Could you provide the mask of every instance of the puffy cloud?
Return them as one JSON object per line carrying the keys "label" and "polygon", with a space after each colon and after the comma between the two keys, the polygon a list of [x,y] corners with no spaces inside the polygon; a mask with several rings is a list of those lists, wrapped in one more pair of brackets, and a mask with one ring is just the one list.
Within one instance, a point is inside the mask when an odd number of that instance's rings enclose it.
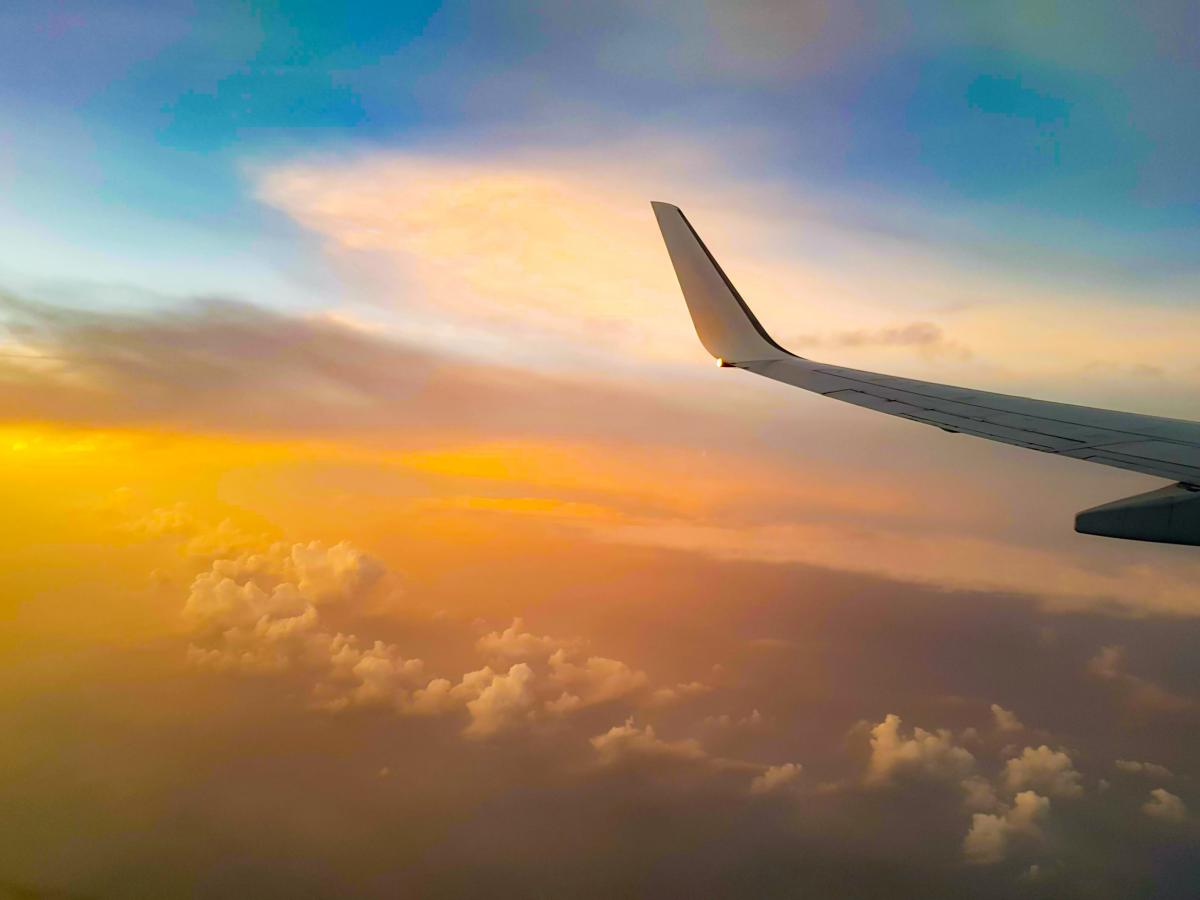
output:
{"label": "puffy cloud", "polygon": [[561,648],[576,646],[578,642],[567,642],[548,636],[535,635],[524,630],[525,626],[524,620],[518,617],[513,619],[512,624],[502,632],[492,632],[480,638],[476,644],[477,649],[488,655],[509,658],[516,660],[525,659],[546,658]]}
{"label": "puffy cloud", "polygon": [[[545,714],[563,715],[601,703],[632,697],[648,691],[648,676],[622,661],[600,656],[577,660],[571,657],[580,643],[527,633],[519,617],[506,629],[480,637],[476,648],[490,657],[520,660],[506,669],[487,666],[465,673],[457,682],[443,677],[423,678],[425,666],[421,659],[404,657],[396,645],[381,641],[363,642],[355,635],[332,631],[324,625],[322,608],[366,599],[385,574],[382,564],[346,542],[330,546],[315,543],[277,544],[264,551],[217,560],[194,580],[182,614],[196,635],[188,654],[193,663],[223,670],[277,672],[301,670],[310,674],[313,706],[333,713],[355,707],[386,707],[405,715],[436,716],[466,712],[465,737],[486,738]],[[174,518],[163,515],[164,527],[173,527]]]}
{"label": "puffy cloud", "polygon": [[558,649],[549,659],[551,682],[562,688],[562,693],[546,708],[561,712],[622,698],[643,690],[649,681],[645,673],[633,669],[624,662],[603,657],[591,656],[582,665],[569,661],[565,649]]}
{"label": "puffy cloud", "polygon": [[996,729],[1001,732],[1015,732],[1023,730],[1025,726],[1014,712],[1006,709],[998,704],[992,704],[990,707]]}
{"label": "puffy cloud", "polygon": [[534,704],[534,694],[530,687],[535,675],[527,663],[517,663],[512,666],[506,674],[495,674],[477,697],[467,702],[466,707],[472,718],[463,733],[468,736],[478,738],[493,735],[528,716]]}
{"label": "puffy cloud", "polygon": [[1173,772],[1165,766],[1151,762],[1118,759],[1113,763],[1117,769],[1124,772],[1134,774],[1141,774],[1158,778],[1173,778]]}
{"label": "puffy cloud", "polygon": [[123,530],[148,538],[174,538],[182,542],[180,548],[184,555],[204,559],[214,559],[227,557],[246,552],[252,547],[264,543],[264,536],[248,534],[241,529],[229,518],[222,519],[215,526],[201,520],[186,503],[179,502],[168,506],[153,509],[123,526]]}
{"label": "puffy cloud", "polygon": [[352,635],[348,636],[338,633],[330,643],[330,670],[324,682],[318,684],[314,690],[320,707],[333,711],[353,706],[399,705],[403,702],[406,691],[422,673],[424,665],[420,659],[404,659],[396,647],[377,640],[369,648],[363,649],[358,646],[358,639]]}
{"label": "puffy cloud", "polygon": [[345,601],[367,589],[384,574],[383,565],[348,542],[343,541],[327,548],[317,542],[293,545],[290,554],[291,569],[295,575],[299,590],[318,604]]}
{"label": "puffy cloud", "polygon": [[545,669],[536,669],[526,661],[513,664],[506,673],[497,673],[490,666],[465,674],[457,685],[444,678],[434,679],[412,693],[403,705],[403,712],[415,715],[439,715],[463,708],[471,715],[464,733],[471,737],[488,737],[520,721],[532,721],[542,714],[565,715],[590,706],[633,696],[645,691],[649,682],[646,674],[619,660],[597,656],[579,662],[571,660],[569,648],[579,643],[542,637],[523,631],[523,622],[516,618],[511,626],[503,632],[493,632],[477,643],[477,648],[495,656],[536,658],[556,646],[547,660]]}
{"label": "puffy cloud", "polygon": [[[294,583],[285,582],[264,587],[256,581],[239,582],[231,567],[214,565],[213,570],[195,577],[183,613],[201,639],[201,643],[190,645],[189,656],[195,662],[220,669],[281,670],[288,668],[310,649],[317,651],[323,641],[317,631],[319,615],[314,604],[301,594]],[[205,638],[211,638],[210,646],[204,646]]]}
{"label": "puffy cloud", "polygon": [[969,861],[980,864],[987,864],[997,862],[1003,859],[1007,848],[1008,838],[1006,819],[997,815],[978,813],[973,816],[972,823],[963,843],[963,852]]}
{"label": "puffy cloud", "polygon": [[403,658],[396,647],[377,640],[364,648],[357,637],[325,629],[321,620],[320,607],[363,599],[384,574],[383,566],[364,552],[345,542],[330,546],[313,543],[277,544],[262,552],[217,560],[193,580],[182,614],[196,635],[188,654],[192,662],[221,670],[278,672],[298,668],[314,671],[313,704],[331,712],[355,706],[394,705],[403,702],[405,689],[421,675],[422,661]]}
{"label": "puffy cloud", "polygon": [[1162,788],[1157,788],[1150,791],[1149,799],[1142,805],[1141,809],[1147,816],[1169,822],[1182,822],[1187,816],[1187,808],[1182,799],[1176,795]]}
{"label": "puffy cloud", "polygon": [[[582,642],[534,634],[525,630],[524,620],[516,617],[506,630],[488,633],[476,642],[476,649],[492,657],[533,661],[546,660],[546,677],[539,683],[552,694],[541,702],[542,709],[550,714],[562,715],[594,705],[630,696],[645,690],[649,684],[646,674],[619,660],[598,656],[591,656],[580,662],[572,659]],[[419,710],[437,705],[436,695],[452,701],[452,691],[437,684],[432,693],[426,692],[413,700]],[[484,726],[477,726],[471,733],[488,733]],[[523,699],[532,696],[532,689],[522,694]],[[523,671],[534,672],[527,664]]]}
{"label": "puffy cloud", "polygon": [[985,812],[993,810],[1001,805],[991,781],[977,775],[971,775],[961,781],[961,786],[964,792],[964,805],[967,810],[979,812]]}
{"label": "puffy cloud", "polygon": [[308,607],[357,599],[367,592],[383,575],[383,566],[365,553],[346,542],[327,547],[318,542],[292,544],[275,544],[267,550],[214,561],[208,571],[196,576],[183,611],[184,618],[200,629],[221,629],[246,625],[268,618],[297,614]]}
{"label": "puffy cloud", "polygon": [[710,758],[696,739],[686,739],[675,741],[666,741],[658,737],[651,725],[638,728],[630,717],[621,725],[614,726],[604,733],[590,739],[590,743],[597,753],[602,764],[615,765],[632,760],[643,760],[690,763],[706,762]]}
{"label": "puffy cloud", "polygon": [[751,781],[749,789],[751,794],[762,795],[777,792],[785,789],[798,779],[802,771],[802,766],[794,763],[789,763],[781,765],[770,766],[762,774],[757,776]]}
{"label": "puffy cloud", "polygon": [[622,724],[614,726],[604,733],[590,739],[601,767],[638,766],[669,769],[679,767],[704,770],[709,773],[728,772],[755,772],[749,787],[751,794],[764,794],[784,789],[800,775],[801,765],[792,763],[775,766],[768,766],[744,760],[711,755],[704,750],[700,742],[692,737],[669,742],[659,737],[651,724],[639,728],[631,717]]}
{"label": "puffy cloud", "polygon": [[889,713],[885,719],[870,729],[870,758],[864,779],[867,784],[885,784],[899,776],[912,774],[929,777],[958,779],[968,774],[974,768],[975,758],[969,751],[955,744],[953,735],[947,729],[930,732],[918,727],[914,728],[909,736],[904,735],[900,717]]}
{"label": "puffy cloud", "polygon": [[690,697],[697,697],[713,691],[711,686],[698,681],[690,682],[681,682],[673,686],[658,688],[651,693],[649,700],[652,706],[668,706]]}
{"label": "puffy cloud", "polygon": [[1006,762],[1003,777],[1006,788],[1014,792],[1035,788],[1051,796],[1076,797],[1083,795],[1080,773],[1074,769],[1072,758],[1065,751],[1055,751],[1044,744],[1036,748],[1026,747],[1019,757],[1010,759]]}
{"label": "puffy cloud", "polygon": [[477,699],[494,680],[497,675],[490,666],[464,674],[457,685],[445,678],[436,678],[429,681],[425,686],[414,691],[405,705],[403,711],[408,714],[433,716],[443,714],[464,708],[468,702]]}
{"label": "puffy cloud", "polygon": [[1049,814],[1050,800],[1032,791],[1023,791],[1014,798],[1012,806],[997,814],[977,813],[972,816],[972,823],[963,843],[963,854],[969,862],[977,864],[991,864],[1003,860],[1009,853],[1015,838],[1024,838],[1036,841],[1042,838],[1041,824]]}
{"label": "puffy cloud", "polygon": [[452,695],[454,685],[448,679],[438,678],[430,681],[423,687],[414,691],[404,709],[406,713],[417,715],[439,715],[455,707]]}

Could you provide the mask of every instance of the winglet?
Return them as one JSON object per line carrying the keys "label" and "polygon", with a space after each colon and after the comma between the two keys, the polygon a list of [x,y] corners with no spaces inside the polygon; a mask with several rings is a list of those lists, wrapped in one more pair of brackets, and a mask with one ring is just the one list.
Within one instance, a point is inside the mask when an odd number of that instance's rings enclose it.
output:
{"label": "winglet", "polygon": [[773,340],[761,325],[679,208],[668,203],[651,202],[699,339],[721,366],[757,361],[788,358],[793,355]]}

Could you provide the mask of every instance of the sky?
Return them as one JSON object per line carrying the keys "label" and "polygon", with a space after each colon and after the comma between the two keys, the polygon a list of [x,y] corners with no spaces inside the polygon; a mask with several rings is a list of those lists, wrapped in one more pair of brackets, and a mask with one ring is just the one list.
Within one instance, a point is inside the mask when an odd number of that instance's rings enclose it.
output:
{"label": "sky", "polygon": [[1198,12],[1194,4],[862,2],[107,2],[11,0],[0,8],[0,702],[0,898],[499,896],[1189,897],[1200,875],[1200,662],[1200,560],[1193,550],[1075,535],[1075,511],[1159,486],[1155,479],[942,433],[714,366],[694,335],[648,201],[679,204],[776,339],[805,357],[939,382],[1181,418],[1200,418],[1195,246],[1200,239]]}

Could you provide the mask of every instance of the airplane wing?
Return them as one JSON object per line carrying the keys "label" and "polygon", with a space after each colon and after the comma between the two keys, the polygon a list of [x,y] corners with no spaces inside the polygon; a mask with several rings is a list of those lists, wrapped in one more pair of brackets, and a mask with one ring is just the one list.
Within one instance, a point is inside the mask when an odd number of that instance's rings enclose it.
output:
{"label": "airplane wing", "polygon": [[1176,484],[1078,513],[1075,529],[1083,533],[1157,542],[1200,545],[1200,423],[1051,402],[872,373],[812,361],[790,353],[768,335],[680,209],[667,203],[653,202],[653,208],[700,341],[721,366],[738,368],[868,409],[959,433],[1173,480]]}

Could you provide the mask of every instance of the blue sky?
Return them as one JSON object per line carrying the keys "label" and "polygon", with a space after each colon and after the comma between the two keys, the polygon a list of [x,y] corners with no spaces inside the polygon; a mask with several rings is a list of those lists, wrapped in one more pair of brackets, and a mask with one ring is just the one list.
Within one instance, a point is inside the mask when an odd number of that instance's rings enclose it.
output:
{"label": "blue sky", "polygon": [[763,134],[761,151],[743,163],[801,184],[837,184],[848,192],[886,193],[937,208],[994,240],[1038,239],[1159,271],[1191,270],[1187,248],[1197,223],[1197,192],[1190,164],[1200,147],[1191,98],[1198,87],[1194,53],[1181,38],[1195,22],[1187,3],[1131,9],[1118,4],[1009,4],[1001,11],[973,12],[956,4],[779,4],[744,16],[701,5],[612,5],[224,3],[61,3],[10,3],[4,12],[3,89],[10,197],[41,221],[95,223],[100,219],[198,224],[238,235],[270,230],[247,199],[241,163],[345,146],[409,146],[423,143],[574,144],[650,128],[720,145],[730,131]]}

